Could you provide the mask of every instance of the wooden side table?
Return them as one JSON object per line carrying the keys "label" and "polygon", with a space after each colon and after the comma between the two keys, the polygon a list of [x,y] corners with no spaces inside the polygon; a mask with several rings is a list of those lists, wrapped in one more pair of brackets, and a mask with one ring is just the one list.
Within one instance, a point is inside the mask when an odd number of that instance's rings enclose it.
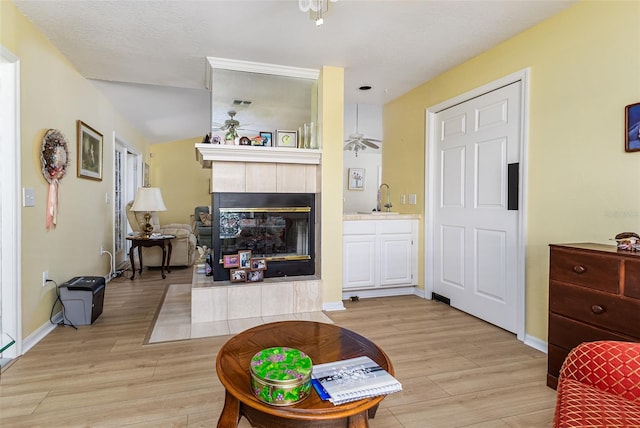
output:
{"label": "wooden side table", "polygon": [[264,428],[364,428],[368,427],[368,420],[374,417],[379,404],[385,396],[372,397],[335,406],[328,401],[321,400],[315,390],[304,400],[291,406],[275,407],[258,400],[252,393],[250,385],[250,361],[254,354],[264,349],[277,346],[284,346],[298,349],[306,353],[312,359],[313,365],[361,356],[368,356],[393,376],[394,371],[390,360],[383,350],[368,339],[352,331],[333,324],[305,321],[284,321],[266,324],[246,330],[235,336],[225,343],[218,353],[216,361],[216,370],[219,378],[225,389],[225,404],[217,424],[218,428],[235,428],[243,415],[252,426]]}
{"label": "wooden side table", "polygon": [[165,269],[170,273],[170,263],[172,251],[172,245],[171,240],[175,238],[175,235],[161,235],[156,237],[146,238],[139,236],[129,236],[125,238],[133,243],[129,251],[129,255],[132,271],[131,281],[135,278],[135,272],[134,249],[138,247],[139,269],[139,273],[142,274],[143,263],[143,259],[141,247],[150,247],[157,246],[162,248],[162,252],[161,275],[164,280],[166,278]]}

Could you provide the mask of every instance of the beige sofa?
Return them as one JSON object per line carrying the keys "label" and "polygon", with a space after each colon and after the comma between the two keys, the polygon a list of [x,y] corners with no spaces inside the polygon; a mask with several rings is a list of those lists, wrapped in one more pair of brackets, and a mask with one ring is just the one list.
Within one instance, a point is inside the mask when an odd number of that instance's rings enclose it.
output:
{"label": "beige sofa", "polygon": [[[198,257],[197,246],[197,239],[190,225],[186,224],[171,224],[160,226],[157,213],[153,211],[150,221],[154,228],[154,232],[177,236],[172,241],[172,254],[170,262],[170,266],[189,266],[193,264]],[[138,247],[138,249],[143,251],[144,266],[159,267],[162,265],[162,249],[158,247]],[[130,201],[126,206],[126,212],[128,221],[134,233],[141,233],[146,222],[144,218],[145,213],[130,211],[134,201]]]}

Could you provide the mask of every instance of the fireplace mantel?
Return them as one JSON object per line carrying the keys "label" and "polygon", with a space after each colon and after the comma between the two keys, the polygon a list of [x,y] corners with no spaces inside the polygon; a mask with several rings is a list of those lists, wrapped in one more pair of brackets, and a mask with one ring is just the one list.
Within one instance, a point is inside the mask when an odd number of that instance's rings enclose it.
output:
{"label": "fireplace mantel", "polygon": [[206,168],[211,168],[212,162],[249,162],[268,163],[291,164],[319,165],[322,152],[320,149],[305,149],[276,147],[244,146],[213,144],[196,144],[196,155],[200,163]]}

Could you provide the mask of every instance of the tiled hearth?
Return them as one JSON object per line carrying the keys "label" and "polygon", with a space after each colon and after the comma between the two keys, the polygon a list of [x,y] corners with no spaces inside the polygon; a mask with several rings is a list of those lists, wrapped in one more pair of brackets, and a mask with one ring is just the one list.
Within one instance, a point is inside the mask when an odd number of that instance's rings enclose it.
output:
{"label": "tiled hearth", "polygon": [[192,323],[197,323],[273,316],[317,312],[322,311],[322,303],[321,280],[314,276],[302,276],[278,278],[267,278],[263,282],[249,283],[232,283],[228,281],[213,281],[211,277],[196,273],[194,268],[191,296],[191,317]]}

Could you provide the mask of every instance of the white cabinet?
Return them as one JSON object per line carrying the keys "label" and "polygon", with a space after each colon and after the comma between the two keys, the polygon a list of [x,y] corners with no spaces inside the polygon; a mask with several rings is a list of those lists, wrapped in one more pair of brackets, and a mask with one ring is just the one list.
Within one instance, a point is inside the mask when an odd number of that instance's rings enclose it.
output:
{"label": "white cabinet", "polygon": [[343,275],[343,290],[362,290],[417,285],[417,237],[418,221],[414,219],[406,220],[377,220],[343,221],[343,254],[344,258]]}

